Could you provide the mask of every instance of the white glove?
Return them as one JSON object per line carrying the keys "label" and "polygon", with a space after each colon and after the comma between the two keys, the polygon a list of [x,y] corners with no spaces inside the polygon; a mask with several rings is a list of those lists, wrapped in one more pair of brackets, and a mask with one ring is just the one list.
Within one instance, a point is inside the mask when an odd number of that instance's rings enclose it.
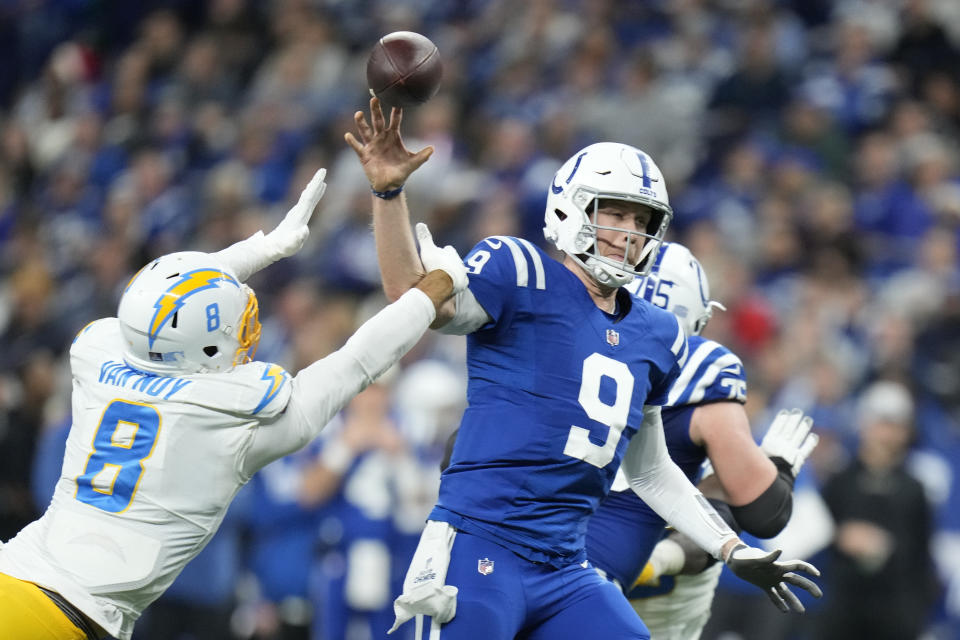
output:
{"label": "white glove", "polygon": [[327,170],[322,168],[315,174],[301,194],[297,204],[289,211],[279,225],[266,236],[261,230],[250,237],[212,255],[218,259],[236,275],[240,282],[245,282],[250,276],[280,259],[296,253],[303,245],[309,233],[307,224],[326,187],[324,180]]}
{"label": "white glove", "polygon": [[275,229],[266,235],[264,239],[267,251],[271,258],[275,261],[292,255],[300,250],[309,234],[308,223],[318,203],[324,194],[326,187],[325,179],[326,169],[321,167],[315,174],[302,192],[296,205],[289,210],[284,218]]}
{"label": "white glove", "polygon": [[450,560],[450,552],[457,531],[447,522],[428,521],[407,571],[403,586],[403,593],[394,601],[395,621],[388,634],[394,632],[405,622],[418,615],[431,616],[436,623],[444,624],[456,615],[456,598],[458,591],[457,587],[444,584]]}
{"label": "white glove", "polygon": [[776,415],[761,442],[761,448],[768,457],[781,457],[791,466],[793,476],[796,477],[804,463],[819,441],[819,435],[810,432],[814,421],[799,409],[794,409],[790,411],[782,410]]}
{"label": "white glove", "polygon": [[726,564],[738,577],[761,588],[781,611],[786,612],[792,610],[799,613],[804,612],[804,607],[797,597],[791,592],[786,583],[802,588],[818,598],[822,596],[822,591],[814,582],[793,572],[802,571],[814,576],[820,576],[819,571],[812,565],[801,560],[783,561],[777,562],[777,558],[781,555],[780,549],[770,552],[740,543],[733,547],[725,560]]}
{"label": "white glove", "polygon": [[421,222],[416,224],[415,230],[420,248],[420,257],[424,267],[428,273],[435,270],[442,270],[448,274],[453,282],[453,293],[457,294],[467,288],[469,282],[466,269],[461,258],[455,249],[450,245],[440,248],[435,245],[427,225]]}

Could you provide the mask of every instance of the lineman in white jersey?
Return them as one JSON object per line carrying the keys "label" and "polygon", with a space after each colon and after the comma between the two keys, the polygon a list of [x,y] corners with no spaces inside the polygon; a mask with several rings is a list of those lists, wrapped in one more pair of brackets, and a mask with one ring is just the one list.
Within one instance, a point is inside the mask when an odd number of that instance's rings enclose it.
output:
{"label": "lineman in white jersey", "polygon": [[73,422],[66,447],[61,476],[45,514],[0,548],[0,637],[21,640],[84,640],[109,635],[129,640],[138,616],[161,594],[215,533],[234,495],[259,468],[307,444],[344,405],[413,347],[435,318],[438,305],[466,286],[467,274],[454,249],[434,249],[443,266],[430,273],[424,285],[380,311],[335,352],[292,376],[275,364],[251,361],[260,333],[256,296],[243,282],[256,271],[299,250],[308,234],[307,223],[326,186],[322,168],[309,183],[297,204],[271,234],[259,233],[218,253],[184,252],[166,255],[148,263],[127,285],[115,317],[95,321],[80,331],[71,348]]}
{"label": "lineman in white jersey", "polygon": [[[669,406],[677,408],[680,433],[668,435],[671,453],[695,464],[694,448],[705,448],[709,456],[699,487],[738,532],[742,528],[761,537],[771,537],[781,530],[791,515],[789,492],[794,479],[819,439],[810,430],[813,422],[798,411],[778,413],[758,448],[750,438],[749,425],[742,405],[747,395],[741,360],[719,343],[699,337],[718,303],[710,300],[708,282],[697,259],[684,246],[670,242],[663,247],[653,275],[635,292],[677,315],[691,339],[691,355],[669,395]],[[722,567],[681,533],[673,531],[656,545],[633,589],[626,589],[632,605],[647,625],[654,640],[697,640],[710,615],[712,601]],[[692,415],[686,412],[683,407],[696,407]]]}

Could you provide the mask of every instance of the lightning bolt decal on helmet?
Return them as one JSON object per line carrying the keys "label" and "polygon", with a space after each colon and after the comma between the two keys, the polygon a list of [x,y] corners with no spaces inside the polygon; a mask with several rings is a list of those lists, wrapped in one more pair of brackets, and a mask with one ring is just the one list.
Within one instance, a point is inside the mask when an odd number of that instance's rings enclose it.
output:
{"label": "lightning bolt decal on helmet", "polygon": [[201,268],[180,275],[178,280],[164,292],[160,296],[154,304],[156,310],[150,323],[148,333],[149,345],[151,348],[160,330],[180,309],[192,295],[217,286],[221,282],[225,282],[239,288],[240,284],[230,275],[219,269]]}
{"label": "lightning bolt decal on helmet", "polygon": [[188,373],[225,370],[248,361],[256,349],[260,334],[256,296],[251,289],[237,280],[236,276],[209,254],[198,252],[179,252],[163,256],[149,263],[132,278],[121,298],[117,314],[125,344],[125,360],[135,368],[156,373]]}

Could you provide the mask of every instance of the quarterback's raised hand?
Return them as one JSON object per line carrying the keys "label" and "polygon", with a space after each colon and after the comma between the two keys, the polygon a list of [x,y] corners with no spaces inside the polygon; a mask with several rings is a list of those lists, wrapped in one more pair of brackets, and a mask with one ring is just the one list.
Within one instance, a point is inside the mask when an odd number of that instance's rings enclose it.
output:
{"label": "quarterback's raised hand", "polygon": [[724,561],[738,577],[761,588],[782,612],[792,611],[800,613],[804,611],[804,607],[797,597],[789,590],[788,584],[804,589],[817,598],[822,597],[822,591],[814,582],[794,572],[801,571],[819,577],[819,571],[812,565],[801,560],[777,561],[781,553],[780,549],[770,552],[740,543],[731,548]]}
{"label": "quarterback's raised hand", "polygon": [[403,143],[400,133],[400,126],[402,119],[402,110],[396,107],[392,107],[389,122],[385,120],[379,100],[375,97],[370,99],[370,120],[369,124],[362,111],[356,111],[354,118],[360,140],[348,131],[345,135],[345,140],[356,153],[373,190],[382,193],[401,188],[409,176],[427,160],[433,152],[433,147],[429,146],[415,153],[408,150]]}
{"label": "quarterback's raised hand", "polygon": [[779,411],[767,431],[761,442],[761,448],[768,457],[780,457],[790,465],[793,476],[796,477],[804,463],[819,441],[819,435],[810,432],[814,421],[799,409]]}
{"label": "quarterback's raised hand", "polygon": [[267,234],[264,239],[269,252],[273,260],[278,260],[292,255],[300,250],[309,234],[308,223],[326,189],[325,177],[327,169],[321,168],[316,172],[302,192],[296,205],[290,209],[284,218],[273,231]]}
{"label": "quarterback's raised hand", "polygon": [[428,273],[435,270],[442,270],[449,275],[453,283],[453,295],[465,290],[469,282],[466,269],[457,251],[450,245],[440,248],[435,245],[430,232],[426,224],[421,222],[416,224],[415,230],[420,249],[420,257],[425,269]]}

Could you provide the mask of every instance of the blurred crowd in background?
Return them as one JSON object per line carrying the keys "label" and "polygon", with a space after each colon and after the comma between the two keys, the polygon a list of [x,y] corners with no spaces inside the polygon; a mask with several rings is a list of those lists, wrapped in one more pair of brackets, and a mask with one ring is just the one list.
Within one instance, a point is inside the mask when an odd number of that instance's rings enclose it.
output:
{"label": "blurred crowd in background", "polygon": [[[405,141],[413,151],[431,143],[437,152],[406,186],[412,216],[429,224],[437,241],[465,252],[488,234],[520,235],[544,246],[541,228],[546,189],[561,162],[587,143],[608,140],[633,144],[651,154],[664,172],[675,216],[668,238],[686,243],[705,266],[714,298],[724,304],[704,333],[737,352],[747,366],[749,412],[758,438],[780,407],[800,407],[813,416],[822,441],[798,481],[794,519],[777,544],[820,565],[825,595],[804,617],[779,615],[759,591],[723,581],[705,638],[776,640],[780,638],[960,639],[960,4],[950,0],[204,0],[16,0],[0,4],[0,510],[0,540],[9,538],[44,510],[56,479],[70,418],[68,350],[73,335],[92,319],[114,315],[123,284],[148,259],[173,250],[217,250],[279,222],[317,167],[327,166],[329,184],[304,251],[252,277],[265,327],[258,357],[296,371],[338,347],[360,322],[383,304],[370,221],[369,186],[343,135],[366,104],[365,59],[376,38],[398,29],[422,32],[439,45],[444,81],[436,98],[404,114]],[[244,490],[214,541],[145,616],[137,640],[260,638],[350,640],[383,637],[393,618],[390,605],[436,491],[444,442],[465,404],[464,340],[431,334],[386,378],[356,399],[311,448],[269,466]]]}

